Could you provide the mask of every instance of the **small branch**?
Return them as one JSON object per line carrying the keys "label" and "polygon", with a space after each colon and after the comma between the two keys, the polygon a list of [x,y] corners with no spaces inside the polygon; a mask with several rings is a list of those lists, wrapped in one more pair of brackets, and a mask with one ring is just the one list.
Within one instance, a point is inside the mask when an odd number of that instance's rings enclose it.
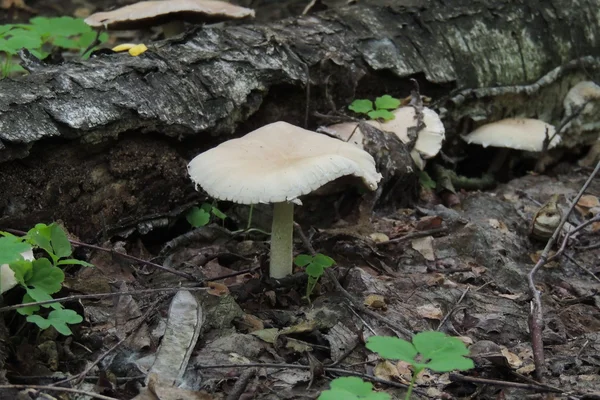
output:
{"label": "small branch", "polygon": [[231,392],[227,396],[226,400],[239,400],[246,389],[250,380],[257,374],[257,368],[250,368],[243,372],[238,378]]}
{"label": "small branch", "polygon": [[62,303],[76,300],[91,299],[96,299],[110,297],[115,297],[123,295],[136,295],[150,293],[186,290],[193,291],[206,290],[211,289],[206,287],[191,287],[181,286],[179,287],[162,288],[152,289],[147,289],[130,291],[109,293],[105,293],[69,296],[55,299],[36,302],[26,303],[0,308],[0,314],[6,312],[26,307],[33,306],[44,305],[54,303]]}
{"label": "small branch", "polygon": [[[576,204],[587,189],[600,169],[600,160],[595,168],[571,203],[568,210],[563,216],[552,236],[548,241],[538,261],[528,275],[528,285],[530,293],[533,299],[530,305],[529,328],[530,328],[534,361],[536,369],[536,377],[539,382],[543,382],[543,377],[545,370],[545,365],[542,335],[543,315],[541,295],[535,286],[535,276],[539,269],[548,262],[550,251],[558,239],[564,225],[568,219]],[[569,236],[571,235],[567,234],[567,239],[566,237],[561,248],[563,251]]]}
{"label": "small branch", "polygon": [[0,385],[0,389],[11,389],[20,390],[31,389],[42,390],[55,391],[69,393],[78,394],[102,400],[118,400],[118,399],[86,391],[75,389],[70,388],[49,386],[33,385]]}
{"label": "small branch", "polygon": [[[341,285],[337,278],[330,268],[326,268],[325,273],[329,279],[333,282],[336,289],[339,292],[351,303],[351,305],[361,312],[370,316],[389,326],[397,331],[402,333],[405,338],[412,338],[413,333],[407,329],[389,320],[383,316],[367,308]],[[297,232],[310,254],[314,256],[316,252],[314,248],[304,233],[299,224],[294,223]]]}
{"label": "small branch", "polygon": [[150,315],[156,311],[156,306],[166,298],[166,295],[162,295],[148,307],[147,311],[142,315],[132,329],[130,333],[122,338],[115,344],[99,356],[94,362],[90,364],[79,374],[64,380],[51,384],[54,385],[61,385],[73,381],[78,385],[92,369],[97,365],[107,356],[124,342],[135,334]]}
{"label": "small branch", "polygon": [[556,388],[545,385],[535,384],[529,384],[497,380],[480,378],[475,378],[454,373],[450,373],[450,380],[455,382],[458,381],[467,382],[506,387],[512,387],[527,390],[536,391],[540,391],[558,393],[565,393],[560,389]]}
{"label": "small branch", "polygon": [[[108,249],[103,247],[89,244],[69,239],[69,242],[75,246],[84,247],[100,251],[111,253],[111,254],[143,264],[183,277],[189,280],[198,282],[201,280],[187,273],[180,271],[158,264],[154,263],[150,261],[144,260],[137,257],[122,253],[117,252],[112,249]],[[5,229],[5,231],[15,234],[20,235],[25,235],[27,232],[11,229]]]}
{"label": "small branch", "polygon": [[415,239],[432,235],[447,233],[449,229],[446,227],[437,228],[423,231],[418,231],[409,233],[401,237],[391,239],[387,241],[377,243],[377,246],[382,246],[387,244],[396,243],[402,242],[408,240]]}
{"label": "small branch", "polygon": [[436,330],[439,331],[444,324],[447,320],[457,309],[459,305],[465,297],[468,292],[469,292],[470,288],[471,287],[467,287],[463,292],[462,294],[454,306],[444,317],[440,322]]}

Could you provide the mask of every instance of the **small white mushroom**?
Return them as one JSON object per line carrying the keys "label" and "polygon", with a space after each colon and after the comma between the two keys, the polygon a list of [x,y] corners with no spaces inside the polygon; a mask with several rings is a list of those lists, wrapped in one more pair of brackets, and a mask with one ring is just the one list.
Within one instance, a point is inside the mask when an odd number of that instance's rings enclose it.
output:
{"label": "small white mushroom", "polygon": [[281,278],[292,273],[293,203],[301,204],[297,197],[305,195],[342,176],[352,175],[360,178],[368,189],[375,190],[382,177],[376,170],[373,156],[353,145],[328,136],[300,128],[285,122],[276,122],[258,129],[238,139],[232,139],[195,157],[188,165],[188,172],[193,182],[204,189],[211,197],[243,204],[274,203],[274,211],[271,238],[270,275],[274,278]]}
{"label": "small white mushroom", "polygon": [[[4,293],[9,290],[16,286],[18,283],[15,277],[14,271],[10,267],[8,264],[2,264],[0,267],[0,294]],[[22,259],[32,261],[34,260],[33,250],[31,249],[21,253]]]}
{"label": "small white mushroom", "polygon": [[560,135],[555,135],[556,130],[554,126],[537,119],[512,118],[502,120],[481,126],[472,132],[462,137],[467,143],[474,144],[478,144],[488,148],[488,146],[506,148],[536,152],[542,151],[544,142],[547,136],[552,139],[547,148],[552,148],[556,146],[560,143],[561,139]]}
{"label": "small white mushroom", "polygon": [[139,27],[156,26],[180,21],[197,22],[216,22],[234,19],[239,19],[255,16],[254,10],[242,7],[222,1],[214,0],[159,0],[157,1],[143,1],[109,11],[95,13],[86,18],[85,22],[89,25],[97,28],[104,27],[115,30],[130,29],[135,29]]}
{"label": "small white mushroom", "polygon": [[[445,129],[441,120],[436,112],[424,106],[423,111],[423,122],[425,126],[419,131],[411,156],[419,169],[424,169],[425,165],[425,159],[433,158],[438,154],[441,149],[445,136]],[[404,143],[408,143],[410,140],[408,132],[409,128],[417,126],[416,110],[411,106],[399,108],[393,111],[395,118],[391,120],[383,122],[379,122],[375,120],[365,121],[369,124],[383,131],[390,132],[397,135],[400,140]],[[322,130],[343,140],[348,141],[362,148],[362,141],[364,136],[360,130],[357,123],[341,123],[322,128]]]}

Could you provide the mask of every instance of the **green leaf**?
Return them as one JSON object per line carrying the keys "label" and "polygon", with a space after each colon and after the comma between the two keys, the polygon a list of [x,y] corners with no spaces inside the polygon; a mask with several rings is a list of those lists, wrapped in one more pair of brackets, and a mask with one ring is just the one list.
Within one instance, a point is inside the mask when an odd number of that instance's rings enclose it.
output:
{"label": "green leaf", "polygon": [[[46,292],[40,288],[34,288],[26,287],[27,294],[32,302],[39,302],[48,301],[54,299]],[[54,302],[56,303],[51,303],[43,304],[42,307],[47,308],[62,309],[62,304]]]}
{"label": "green leaf", "polygon": [[29,230],[26,236],[31,244],[43,249],[49,254],[53,254],[53,250],[51,244],[51,228],[44,224],[36,224],[35,227]]}
{"label": "green leaf", "polygon": [[419,174],[419,180],[421,185],[425,188],[431,189],[435,189],[437,185],[435,181],[432,179],[428,173],[424,171],[420,171]]}
{"label": "green leaf", "polygon": [[87,267],[94,267],[94,265],[84,261],[75,259],[66,259],[58,261],[57,265],[79,265]]}
{"label": "green leaf", "polygon": [[58,258],[69,257],[72,253],[72,248],[70,243],[63,229],[58,224],[54,223],[50,225],[51,241],[51,245],[54,251],[54,253]]}
{"label": "green leaf", "polygon": [[470,359],[465,357],[459,356],[455,356],[445,359],[437,359],[433,360],[425,365],[425,367],[437,372],[447,372],[455,370],[463,370],[461,371],[472,369],[474,368],[474,362]]}
{"label": "green leaf", "polygon": [[376,98],[375,102],[375,106],[378,110],[382,109],[391,110],[398,108],[400,106],[401,102],[400,100],[393,97],[389,95],[385,95],[380,97]]}
{"label": "green leaf", "polygon": [[62,309],[60,310],[55,310],[49,313],[48,318],[46,319],[38,315],[32,315],[27,317],[27,321],[35,324],[43,330],[52,326],[60,333],[67,336],[73,334],[67,324],[77,324],[82,322],[83,318],[74,311],[67,309]]}
{"label": "green leaf", "polygon": [[319,400],[390,400],[390,394],[374,392],[372,384],[357,377],[341,377],[333,380],[330,385],[332,389],[322,392],[318,399]]}
{"label": "green leaf", "polygon": [[[24,315],[31,315],[35,312],[39,311],[40,307],[41,306],[37,305],[35,306],[21,307],[16,310],[19,314]],[[21,304],[25,304],[35,302],[35,301],[27,292],[23,297]]]}
{"label": "green leaf", "polygon": [[0,25],[0,37],[2,37],[5,33],[9,31],[15,27],[15,25],[11,24],[6,24],[4,25]]}
{"label": "green leaf", "polygon": [[21,261],[14,262],[8,265],[13,271],[16,279],[18,283],[24,286],[26,281],[32,276],[33,265],[32,261],[26,260]]}
{"label": "green leaf", "polygon": [[10,63],[9,67],[8,68],[8,72],[9,74],[20,73],[26,73],[27,71],[20,65],[16,63]]}
{"label": "green leaf", "polygon": [[12,236],[6,236],[0,237],[0,264],[10,264],[17,261],[23,260],[21,253],[31,250],[31,245],[24,243],[20,238],[10,235]]}
{"label": "green leaf", "polygon": [[227,215],[222,212],[217,208],[216,207],[212,207],[211,210],[212,214],[216,216],[218,218],[223,220],[227,218]]}
{"label": "green leaf", "polygon": [[210,213],[212,209],[212,205],[208,203],[203,203],[200,208],[204,211],[208,213]]}
{"label": "green leaf", "polygon": [[60,36],[53,39],[52,43],[54,46],[66,49],[74,49],[76,50],[81,48],[80,44],[78,39],[73,39],[61,36]]}
{"label": "green leaf", "polygon": [[64,37],[68,37],[92,31],[91,27],[85,23],[83,19],[66,16],[56,17],[52,18],[40,17],[32,18],[30,21],[31,27],[41,35],[57,37],[63,36]]}
{"label": "green leaf", "polygon": [[413,364],[415,363],[414,359],[417,354],[417,351],[411,343],[401,339],[393,337],[381,336],[373,336],[368,338],[366,345],[368,349],[379,354],[381,357],[389,359],[400,360]]}
{"label": "green leaf", "polygon": [[[31,278],[26,281],[27,286],[42,290],[49,294],[52,294],[60,291],[65,276],[63,271],[59,268],[52,265],[48,259],[44,258],[40,258],[33,262],[33,272]],[[39,299],[35,299],[36,301],[40,301]]]}
{"label": "green leaf", "polygon": [[194,207],[187,213],[186,217],[187,221],[194,227],[201,227],[207,225],[210,220],[210,213],[198,207]]}
{"label": "green leaf", "polygon": [[23,48],[32,49],[38,48],[42,46],[42,42],[41,38],[39,34],[33,31],[22,29],[13,29],[7,33],[6,36],[11,36],[5,39],[5,45],[14,50],[15,52]]}
{"label": "green leaf", "polygon": [[395,116],[394,114],[387,110],[379,109],[380,110],[376,110],[368,112],[367,115],[372,119],[382,119],[386,121],[392,120],[396,117]]}
{"label": "green leaf", "polygon": [[309,264],[313,261],[313,257],[309,255],[304,254],[300,254],[294,258],[294,264],[300,267],[304,267]]}
{"label": "green leaf", "polygon": [[463,342],[456,338],[447,335],[442,332],[432,331],[426,331],[416,334],[413,338],[413,344],[418,352],[428,359],[435,359],[439,357],[447,357],[468,355],[469,352]]}
{"label": "green leaf", "polygon": [[318,278],[322,276],[324,272],[324,267],[321,265],[314,262],[312,262],[305,268],[305,273],[311,277]]}
{"label": "green leaf", "polygon": [[314,263],[318,264],[324,268],[330,267],[331,266],[335,264],[335,262],[332,258],[327,256],[320,253],[318,253],[314,256],[313,261]]}
{"label": "green leaf", "polygon": [[348,107],[350,110],[359,113],[365,114],[374,109],[372,101],[367,99],[357,99],[352,102]]}

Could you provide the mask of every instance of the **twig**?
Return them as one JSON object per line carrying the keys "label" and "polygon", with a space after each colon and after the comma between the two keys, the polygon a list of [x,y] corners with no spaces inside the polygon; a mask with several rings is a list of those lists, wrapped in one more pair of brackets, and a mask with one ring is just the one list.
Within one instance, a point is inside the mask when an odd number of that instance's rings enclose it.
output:
{"label": "twig", "polygon": [[560,389],[556,388],[545,385],[535,384],[529,384],[497,380],[481,378],[476,378],[453,373],[449,375],[451,381],[459,381],[485,384],[498,386],[520,388],[520,389],[536,391],[541,391],[557,393],[565,393]]}
{"label": "twig", "polygon": [[90,364],[79,374],[67,379],[55,383],[52,385],[58,385],[67,383],[73,381],[77,384],[81,382],[90,371],[97,365],[108,355],[118,347],[130,337],[134,335],[150,315],[151,313],[156,312],[156,306],[168,296],[162,295],[148,307],[148,310],[140,317],[138,321],[134,326],[129,335],[127,335],[122,338],[114,345],[108,349],[97,358],[94,362]]}
{"label": "twig", "polygon": [[570,255],[566,253],[562,255],[578,267],[587,273],[594,279],[600,283],[600,278],[599,278],[591,271],[579,263],[573,258]]}
{"label": "twig", "polygon": [[57,303],[62,303],[77,300],[90,299],[94,299],[119,296],[124,295],[134,295],[150,293],[163,292],[178,291],[183,289],[191,291],[208,290],[208,287],[191,287],[182,286],[178,287],[162,288],[152,289],[148,289],[128,291],[123,292],[105,293],[81,295],[74,295],[65,297],[42,301],[28,303],[18,304],[11,306],[0,308],[0,314],[6,312],[26,307]]}
{"label": "twig", "polygon": [[[284,368],[310,370],[311,366],[310,365],[275,363],[249,363],[247,364],[208,364],[195,366],[196,369],[213,369],[236,368],[271,368],[286,369]],[[401,383],[378,378],[374,376],[348,370],[337,368],[324,367],[325,372],[356,376],[369,380],[373,382],[387,385],[392,387],[401,388],[407,388],[408,385]],[[413,392],[425,395],[423,392],[417,392],[416,390]]]}
{"label": "twig", "polygon": [[439,331],[444,324],[451,315],[455,312],[459,305],[465,297],[468,292],[469,292],[470,288],[471,287],[467,287],[463,292],[462,294],[454,306],[444,317],[440,322],[436,330]]}
{"label": "twig", "polygon": [[[339,292],[351,303],[351,305],[361,312],[370,316],[386,324],[404,335],[405,338],[412,338],[413,333],[407,329],[395,323],[366,307],[344,288],[340,283],[335,275],[330,268],[326,268],[325,272],[328,278],[333,282],[336,289]],[[303,243],[308,250],[310,254],[314,256],[316,252],[314,248],[304,233],[299,224],[294,223],[295,228]]]}
{"label": "twig", "polygon": [[447,227],[439,227],[441,228],[436,228],[428,230],[422,231],[418,231],[412,232],[400,237],[391,239],[387,241],[377,243],[377,246],[381,246],[392,243],[397,243],[412,239],[416,239],[419,238],[443,233],[447,233],[448,229]]}
{"label": "twig", "polygon": [[[70,243],[76,246],[84,247],[100,251],[106,252],[143,264],[183,277],[189,280],[199,282],[201,279],[193,276],[193,275],[180,271],[158,264],[154,263],[150,261],[144,260],[137,257],[122,253],[117,252],[112,249],[108,249],[103,247],[89,244],[70,239],[69,240]],[[5,229],[5,231],[9,232],[14,234],[23,235],[27,234],[27,232],[11,229]]]}
{"label": "twig", "polygon": [[545,370],[545,364],[542,334],[543,316],[541,297],[540,293],[535,286],[535,275],[541,267],[547,263],[550,251],[557,240],[561,232],[563,227],[577,203],[588,187],[600,169],[600,160],[591,174],[571,203],[568,210],[563,216],[552,236],[548,241],[538,261],[528,275],[528,284],[530,293],[533,298],[530,304],[529,327],[530,328],[534,361],[536,369],[536,377],[539,382],[543,382],[543,377]]}
{"label": "twig", "polygon": [[118,399],[86,391],[70,388],[50,386],[34,385],[0,385],[0,389],[12,389],[21,390],[28,389],[45,390],[63,392],[83,395],[102,400],[118,400]]}
{"label": "twig", "polygon": [[571,237],[573,235],[592,223],[600,221],[600,213],[592,218],[582,223],[568,232],[565,236],[558,251],[552,256],[548,258],[547,262],[550,262],[560,257],[565,250],[567,245],[568,241]]}
{"label": "twig", "polygon": [[250,380],[255,376],[257,372],[257,368],[250,368],[242,373],[238,378],[231,391],[227,396],[226,400],[239,400],[246,389]]}

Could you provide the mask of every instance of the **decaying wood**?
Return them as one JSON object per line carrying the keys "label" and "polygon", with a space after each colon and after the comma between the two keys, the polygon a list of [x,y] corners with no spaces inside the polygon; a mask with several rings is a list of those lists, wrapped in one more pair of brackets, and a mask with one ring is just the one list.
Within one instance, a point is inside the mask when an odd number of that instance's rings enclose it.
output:
{"label": "decaying wood", "polygon": [[[594,56],[600,40],[600,23],[597,12],[600,0],[581,1],[576,7],[564,7],[561,2],[462,1],[454,0],[443,3],[431,1],[409,6],[406,1],[380,7],[359,5],[264,25],[247,25],[201,28],[174,40],[149,44],[150,50],[139,58],[125,54],[101,55],[90,60],[59,65],[44,65],[28,59],[23,65],[32,73],[23,79],[0,81],[0,213],[0,224],[24,229],[36,222],[62,218],[69,229],[88,239],[117,225],[144,228],[139,220],[170,222],[168,212],[194,198],[193,187],[186,177],[185,162],[202,150],[233,134],[240,135],[265,123],[280,119],[303,125],[305,87],[309,78],[311,86],[310,111],[324,112],[344,107],[354,98],[387,93],[406,96],[412,85],[407,78],[418,77],[423,93],[438,99],[452,90],[532,83],[556,67],[585,56]],[[453,109],[446,111],[449,135],[456,126],[461,113]],[[555,92],[567,93],[568,86],[558,83]],[[585,70],[594,74],[595,67],[589,64]],[[518,100],[528,103],[526,95]]]}

